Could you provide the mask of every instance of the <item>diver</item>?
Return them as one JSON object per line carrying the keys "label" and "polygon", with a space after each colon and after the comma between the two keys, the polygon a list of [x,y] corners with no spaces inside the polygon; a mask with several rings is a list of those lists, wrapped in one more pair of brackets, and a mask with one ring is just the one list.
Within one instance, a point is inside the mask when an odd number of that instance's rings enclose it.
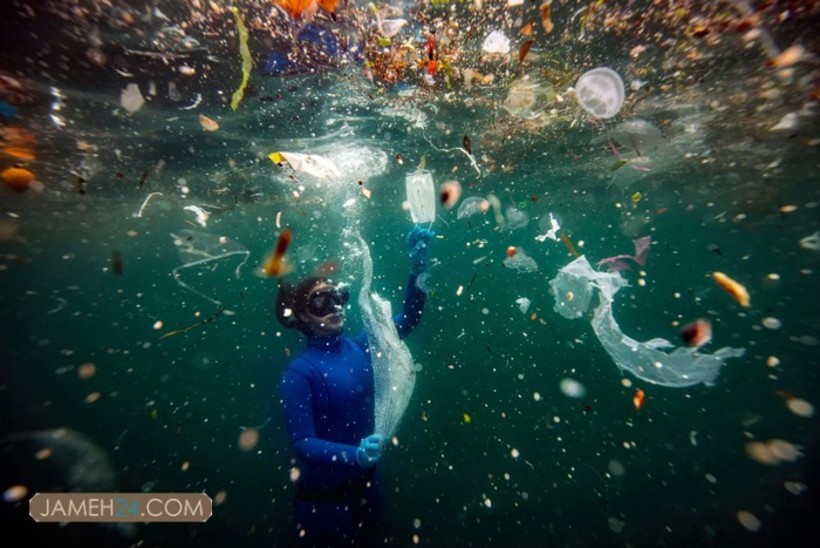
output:
{"label": "diver", "polygon": [[[286,327],[299,329],[307,338],[307,348],[289,362],[282,376],[280,396],[290,442],[299,461],[294,507],[298,544],[310,546],[374,546],[380,542],[380,518],[379,485],[376,467],[387,441],[380,434],[374,434],[375,410],[374,378],[366,331],[353,338],[343,335],[345,305],[350,297],[347,288],[323,277],[311,277],[295,285],[280,283],[276,306],[277,319]],[[429,260],[429,243],[435,232],[416,225],[407,236],[410,265],[410,273],[402,311],[393,318],[399,337],[404,338],[419,324],[427,295],[417,285],[417,279],[427,268]]]}

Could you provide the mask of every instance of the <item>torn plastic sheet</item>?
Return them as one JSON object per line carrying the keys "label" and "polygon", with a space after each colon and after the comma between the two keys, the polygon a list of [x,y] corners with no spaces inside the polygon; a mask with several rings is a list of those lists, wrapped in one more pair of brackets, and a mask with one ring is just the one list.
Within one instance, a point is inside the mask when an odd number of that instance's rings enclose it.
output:
{"label": "torn plastic sheet", "polygon": [[[554,310],[568,319],[581,318],[589,308],[596,289],[600,300],[593,313],[591,322],[594,332],[605,349],[621,370],[626,370],[635,376],[650,383],[671,387],[685,387],[701,383],[713,385],[726,358],[743,356],[746,349],[724,347],[711,354],[704,354],[694,348],[676,347],[665,339],[655,338],[645,342],[639,342],[623,334],[612,313],[614,295],[628,283],[618,272],[596,272],[585,257],[581,256],[561,269],[556,277],[549,282],[551,291],[556,301]],[[673,349],[669,353],[664,349]]]}
{"label": "torn plastic sheet", "polygon": [[599,267],[603,265],[608,267],[610,271],[617,272],[630,269],[630,265],[621,259],[629,259],[641,266],[645,265],[647,256],[651,245],[651,236],[646,236],[641,238],[633,240],[635,251],[635,255],[622,254],[600,260],[595,264]]}
{"label": "torn plastic sheet", "polygon": [[283,158],[294,170],[303,172],[316,177],[326,179],[336,179],[342,177],[342,173],[334,162],[322,156],[311,154],[306,154],[291,152],[280,152],[269,154],[270,159],[276,163],[280,163]]}

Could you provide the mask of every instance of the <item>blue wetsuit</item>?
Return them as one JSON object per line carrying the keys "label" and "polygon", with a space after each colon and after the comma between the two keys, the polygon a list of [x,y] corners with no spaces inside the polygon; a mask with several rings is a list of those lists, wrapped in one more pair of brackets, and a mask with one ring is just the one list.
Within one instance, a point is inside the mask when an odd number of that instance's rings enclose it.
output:
{"label": "blue wetsuit", "polygon": [[[308,337],[306,350],[291,360],[283,374],[281,386],[281,400],[290,441],[300,462],[300,474],[296,487],[295,514],[305,544],[323,546],[355,543],[360,546],[374,543],[380,514],[378,498],[377,466],[362,468],[357,462],[356,451],[362,439],[374,433],[374,381],[366,332],[352,338],[343,335],[327,338]],[[410,275],[402,312],[393,318],[399,335],[402,339],[418,325],[425,302],[425,293],[416,287],[416,276]]]}

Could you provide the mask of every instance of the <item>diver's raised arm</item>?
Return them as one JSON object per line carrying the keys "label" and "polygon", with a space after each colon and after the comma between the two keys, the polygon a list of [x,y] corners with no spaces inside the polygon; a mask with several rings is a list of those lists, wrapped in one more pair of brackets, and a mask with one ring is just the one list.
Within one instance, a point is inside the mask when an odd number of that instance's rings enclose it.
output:
{"label": "diver's raised arm", "polygon": [[436,234],[430,230],[416,224],[407,236],[408,248],[408,254],[410,262],[410,274],[401,312],[393,318],[399,335],[402,339],[406,336],[417,326],[420,321],[426,300],[426,293],[418,287],[418,278],[427,270],[429,263],[429,242]]}

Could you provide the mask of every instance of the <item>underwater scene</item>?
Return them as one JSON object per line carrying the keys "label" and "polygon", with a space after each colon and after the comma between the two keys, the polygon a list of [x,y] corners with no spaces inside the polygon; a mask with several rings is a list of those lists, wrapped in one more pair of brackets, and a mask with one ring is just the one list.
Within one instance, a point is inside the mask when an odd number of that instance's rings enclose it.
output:
{"label": "underwater scene", "polygon": [[[5,0],[0,18],[0,518],[10,546],[35,542],[82,543],[89,546],[816,546],[820,404],[820,1],[716,0]],[[57,494],[122,494],[123,502],[142,495],[207,494],[208,512],[202,519],[184,519],[166,505],[165,520],[143,512],[80,519],[92,506],[36,518],[33,499]],[[292,365],[311,353],[326,352],[310,366],[313,393],[290,391],[286,370],[300,383],[306,376]],[[361,362],[321,361],[334,354],[314,345],[341,336]],[[281,294],[309,277],[320,281],[285,303]],[[309,519],[328,529],[331,541],[314,541]],[[317,432],[301,435],[293,418],[295,408]],[[334,400],[340,381],[361,405]],[[298,505],[313,499],[303,520]],[[330,519],[316,509],[334,504]]]}

